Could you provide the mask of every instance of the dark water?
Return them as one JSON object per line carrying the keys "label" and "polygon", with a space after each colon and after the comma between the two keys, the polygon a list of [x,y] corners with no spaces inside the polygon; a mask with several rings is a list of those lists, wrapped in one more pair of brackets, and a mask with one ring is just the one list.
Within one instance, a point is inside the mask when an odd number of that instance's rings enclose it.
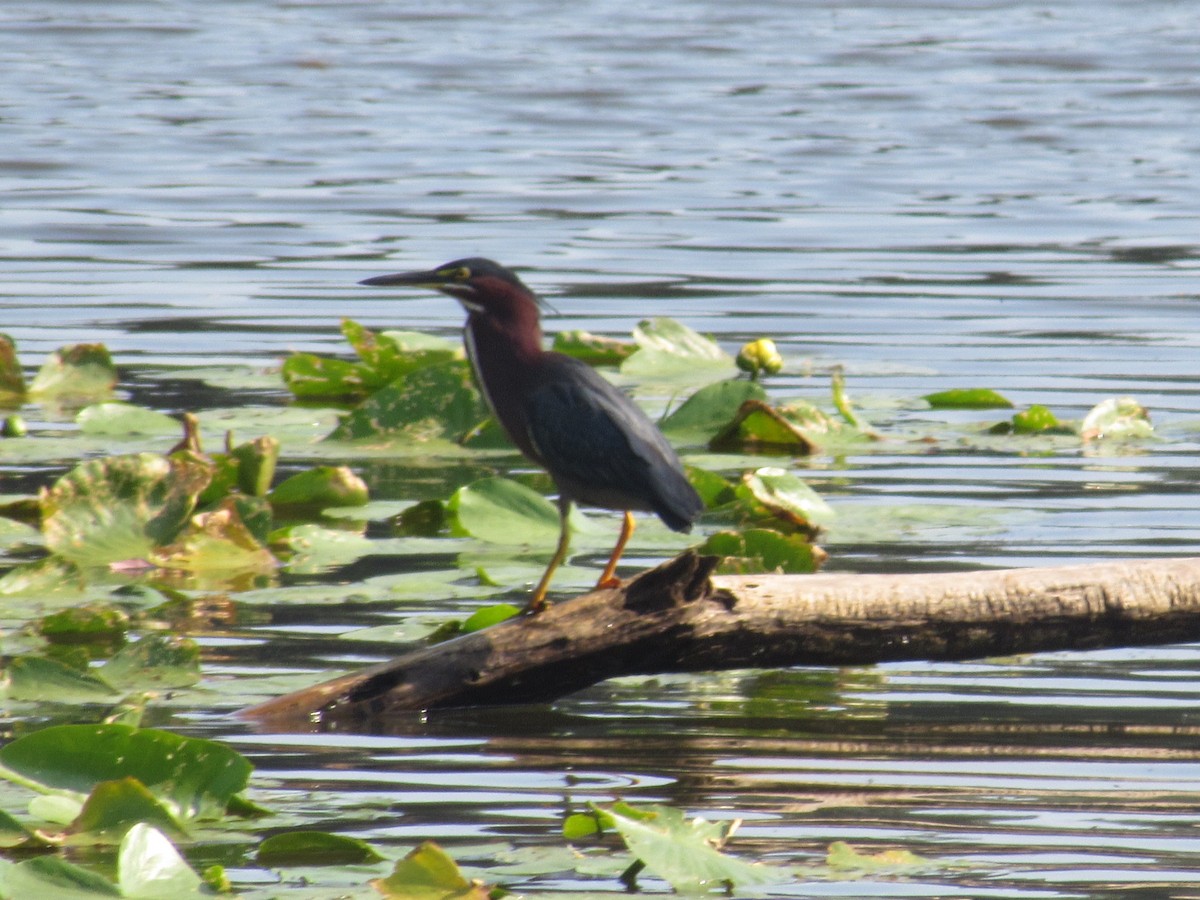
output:
{"label": "dark water", "polygon": [[[648,313],[674,316],[732,346],[769,333],[791,363],[779,391],[823,396],[828,365],[844,364],[856,400],[895,430],[929,428],[917,396],[948,387],[985,386],[1076,419],[1101,398],[1129,393],[1151,409],[1159,441],[1099,450],[1067,445],[1034,454],[970,447],[816,460],[803,473],[840,511],[842,525],[829,535],[833,569],[893,571],[1027,565],[1196,553],[1200,264],[1200,12],[1189,2],[1005,2],[484,4],[45,2],[0,6],[0,255],[5,273],[2,323],[31,365],[61,343],[103,340],[132,372],[223,363],[271,365],[290,349],[342,352],[337,320],[452,332],[460,313],[445,297],[380,300],[354,284],[364,276],[482,253],[517,267],[562,312],[549,326],[623,334]],[[252,735],[188,709],[166,723],[223,735],[256,759],[262,796],[306,825],[352,832],[397,852],[431,837],[494,871],[496,843],[557,845],[560,815],[589,799],[663,800],[709,816],[743,816],[739,848],[776,862],[813,863],[835,839],[872,851],[898,847],[954,864],[920,875],[790,885],[778,896],[1189,897],[1200,896],[1198,651],[1184,646],[963,664],[908,664],[842,672],[747,673],[614,683],[536,711],[459,713],[385,737]],[[316,605],[286,612],[286,623],[211,638],[212,675],[250,677],[358,661],[339,654],[335,635],[360,623],[351,609]],[[197,402],[145,389],[139,400],[174,410]],[[887,540],[860,524],[883,511],[897,523]]]}

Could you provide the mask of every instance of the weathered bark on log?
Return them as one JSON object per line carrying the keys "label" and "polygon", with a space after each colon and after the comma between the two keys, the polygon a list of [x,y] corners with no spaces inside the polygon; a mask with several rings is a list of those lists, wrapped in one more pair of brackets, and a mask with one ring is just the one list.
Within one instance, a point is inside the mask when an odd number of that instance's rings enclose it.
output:
{"label": "weathered bark on log", "polygon": [[1090,565],[945,574],[875,575],[773,575],[709,577],[717,560],[688,552],[614,589],[598,591],[554,605],[540,614],[522,617],[248,708],[242,715],[282,727],[352,727],[376,719],[442,707],[549,700],[617,675],[756,667],[861,665],[886,661],[925,659],[948,660],[1055,650],[1079,650],[1200,640],[1200,558],[1129,561]]}

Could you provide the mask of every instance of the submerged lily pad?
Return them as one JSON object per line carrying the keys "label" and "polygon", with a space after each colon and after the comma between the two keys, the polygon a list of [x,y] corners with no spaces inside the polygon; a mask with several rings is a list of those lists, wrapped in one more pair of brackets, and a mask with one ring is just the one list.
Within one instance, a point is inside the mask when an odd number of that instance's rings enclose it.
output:
{"label": "submerged lily pad", "polygon": [[267,837],[258,847],[256,857],[259,864],[270,867],[328,865],[360,865],[376,863],[385,859],[371,845],[362,840],[342,835],[316,831],[291,831]]}

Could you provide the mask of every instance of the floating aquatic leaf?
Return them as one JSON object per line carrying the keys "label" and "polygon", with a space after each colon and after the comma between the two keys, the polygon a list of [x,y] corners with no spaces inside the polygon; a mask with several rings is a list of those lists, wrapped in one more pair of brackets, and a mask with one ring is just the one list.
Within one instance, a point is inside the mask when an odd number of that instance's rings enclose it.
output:
{"label": "floating aquatic leaf", "polygon": [[82,433],[92,435],[120,436],[131,435],[172,435],[178,433],[180,425],[178,420],[164,413],[121,402],[105,402],[88,406],[77,413],[76,420]]}
{"label": "floating aquatic leaf", "polygon": [[78,835],[90,834],[94,838],[121,836],[138,823],[147,823],[177,832],[181,830],[181,825],[162,804],[137,778],[128,776],[98,783],[88,795],[79,814],[67,828],[70,833]]}
{"label": "floating aquatic leaf", "polygon": [[147,453],[86,461],[61,478],[41,496],[47,548],[78,565],[89,566],[147,557],[154,548],[173,540],[188,520],[198,495],[211,477],[211,468],[198,460],[177,455],[171,458]]}
{"label": "floating aquatic leaf", "polygon": [[132,900],[184,900],[191,897],[212,896],[202,889],[202,880],[191,868],[164,834],[149,824],[138,824],[129,829],[122,841],[118,853],[118,882],[123,896]]}
{"label": "floating aquatic leaf", "polygon": [[362,364],[336,358],[323,357],[308,353],[297,353],[288,357],[281,366],[281,375],[286,386],[297,398],[305,400],[345,400],[363,397],[369,393],[368,383],[372,380]]}
{"label": "floating aquatic leaf", "polygon": [[9,660],[0,674],[0,693],[12,700],[55,702],[110,702],[119,696],[119,691],[103,678],[89,671],[83,671],[57,660],[39,656],[21,656]]}
{"label": "floating aquatic leaf", "polygon": [[259,864],[269,867],[327,865],[359,865],[379,862],[385,859],[371,845],[362,840],[342,835],[316,831],[292,831],[270,836],[261,842],[255,855]]}
{"label": "floating aquatic leaf", "polygon": [[803,534],[784,534],[770,529],[747,529],[743,531],[724,531],[711,534],[696,551],[701,554],[724,557],[719,571],[729,574],[752,574],[778,572],[804,574],[815,572],[827,557],[825,551],[813,544]]}
{"label": "floating aquatic leaf", "polygon": [[235,498],[227,498],[218,509],[193,516],[188,526],[171,545],[153,548],[146,558],[152,563],[163,568],[182,570],[193,573],[243,573],[247,572],[268,573],[278,567],[278,561],[243,520]]}
{"label": "floating aquatic leaf", "polygon": [[506,603],[487,606],[475,611],[462,623],[461,632],[466,633],[482,630],[503,621],[513,618],[521,613],[521,607]]}
{"label": "floating aquatic leaf", "polygon": [[11,848],[24,844],[37,842],[34,833],[4,810],[0,810],[0,848]]}
{"label": "floating aquatic leaf", "polygon": [[311,523],[303,523],[285,529],[273,537],[273,547],[277,542],[284,544],[290,552],[286,565],[287,571],[293,574],[311,574],[348,564],[362,557],[377,551],[377,543],[354,531],[327,528]]}
{"label": "floating aquatic leaf", "polygon": [[22,736],[0,748],[0,775],[40,791],[68,791],[80,796],[88,795],[98,783],[130,777],[138,779],[180,821],[221,816],[239,791],[245,788],[252,766],[241,754],[218,742],[184,737],[170,732],[112,724],[51,726]]}
{"label": "floating aquatic leaf", "polygon": [[597,335],[581,330],[569,330],[556,333],[552,345],[554,350],[579,359],[593,366],[610,365],[618,365],[637,350],[638,344]]}
{"label": "floating aquatic leaf", "polygon": [[745,402],[753,400],[766,403],[766,394],[760,384],[742,379],[727,379],[704,386],[694,393],[677,408],[662,420],[660,427],[664,432],[683,433],[689,432],[700,433],[706,440],[732,420]]}
{"label": "floating aquatic leaf", "polygon": [[99,674],[109,683],[121,688],[146,690],[188,686],[197,683],[201,678],[199,645],[190,638],[164,633],[148,633],[135,642],[122,648],[104,663]]}
{"label": "floating aquatic leaf", "polygon": [[129,614],[117,606],[89,604],[48,614],[38,624],[38,632],[50,643],[103,643],[123,642],[130,620]]}
{"label": "floating aquatic leaf", "polygon": [[1151,436],[1154,430],[1149,418],[1149,412],[1132,397],[1108,398],[1098,404],[1086,415],[1081,424],[1081,435],[1084,441],[1090,441],[1105,438],[1143,438]]}
{"label": "floating aquatic leaf", "polygon": [[237,486],[244,494],[254,497],[265,497],[271,487],[280,450],[280,442],[268,434],[230,449],[228,456],[237,463]]}
{"label": "floating aquatic leaf", "polygon": [[792,473],[778,467],[765,467],[744,476],[742,484],[734,492],[740,499],[751,500],[762,507],[771,516],[788,529],[799,529],[811,532],[830,523],[835,517],[835,511],[801,479]]}
{"label": "floating aquatic leaf", "polygon": [[492,542],[506,544],[539,544],[548,542],[552,545],[560,530],[558,512],[554,504],[532,489],[510,479],[496,477],[478,480],[457,490],[448,503],[448,509],[454,518],[453,531],[461,535],[468,535]]}
{"label": "floating aquatic leaf", "polygon": [[366,483],[347,466],[319,466],[298,473],[281,482],[269,495],[270,503],[277,508],[294,507],[312,509],[321,509],[332,507],[363,506],[369,501]]}
{"label": "floating aquatic leaf", "polygon": [[621,372],[627,376],[669,378],[684,376],[693,380],[706,374],[715,375],[723,372],[734,373],[736,369],[733,358],[711,339],[700,335],[683,324],[668,318],[658,318],[641,322],[634,330],[633,335],[639,349],[621,363]]}
{"label": "floating aquatic leaf", "polygon": [[54,898],[58,900],[92,900],[98,898],[123,896],[117,886],[89,870],[56,856],[40,856],[17,863],[0,860],[0,896],[7,898]]}
{"label": "floating aquatic leaf", "polygon": [[19,401],[27,391],[24,378],[17,354],[15,344],[7,334],[0,334],[0,402],[6,399]]}
{"label": "floating aquatic leaf", "polygon": [[937,863],[903,849],[886,850],[873,854],[861,853],[843,841],[838,841],[831,844],[826,855],[826,864],[831,868],[837,870],[841,877],[865,877],[885,873],[900,874],[917,870],[925,870],[938,867]]}
{"label": "floating aquatic leaf", "polygon": [[1062,428],[1062,424],[1052,412],[1046,406],[1034,404],[1026,410],[1016,413],[1012,418],[1012,431],[1017,434],[1034,434]]}
{"label": "floating aquatic leaf", "polygon": [[397,863],[393,872],[385,878],[372,880],[371,884],[385,897],[397,900],[489,900],[490,890],[480,882],[470,881],[463,876],[454,860],[434,842],[426,841]]}
{"label": "floating aquatic leaf", "polygon": [[753,399],[743,402],[733,419],[715,434],[709,443],[710,449],[722,451],[736,450],[785,452],[795,455],[806,455],[815,452],[817,448],[815,441],[799,426],[786,418],[782,411],[762,401]]}
{"label": "floating aquatic leaf", "polygon": [[374,332],[349,318],[342,321],[343,333],[364,364],[367,390],[375,390],[413,372],[431,365],[448,362],[459,356],[461,352],[457,346],[439,338],[408,332]]}
{"label": "floating aquatic leaf", "polygon": [[671,884],[679,892],[694,892],[723,887],[729,890],[776,883],[793,877],[789,869],[749,863],[723,853],[721,849],[736,827],[736,822],[714,823],[698,818],[688,821],[681,810],[659,805],[632,806],[618,801],[610,807],[591,807],[602,827],[616,830],[630,851],[646,868]]}
{"label": "floating aquatic leaf", "polygon": [[29,394],[43,399],[83,398],[103,396],[111,393],[117,382],[117,372],[107,348],[101,344],[78,344],[56,349],[45,361],[29,386]]}
{"label": "floating aquatic leaf", "polygon": [[1003,408],[1013,408],[1014,404],[1002,395],[991,389],[953,389],[926,395],[922,398],[934,409],[973,409],[977,410]]}
{"label": "floating aquatic leaf", "polygon": [[330,440],[358,440],[402,433],[414,440],[427,440],[438,438],[457,440],[465,435],[488,415],[473,385],[469,368],[465,362],[456,360],[428,366],[396,380],[374,392],[361,404],[345,416],[329,436]]}

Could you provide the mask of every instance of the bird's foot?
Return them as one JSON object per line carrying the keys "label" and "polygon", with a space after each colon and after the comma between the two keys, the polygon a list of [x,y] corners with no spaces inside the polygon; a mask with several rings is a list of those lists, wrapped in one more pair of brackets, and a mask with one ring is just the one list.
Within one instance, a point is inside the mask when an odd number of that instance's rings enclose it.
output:
{"label": "bird's foot", "polygon": [[614,576],[602,577],[596,584],[594,590],[610,590],[619,589],[622,585],[622,581],[618,578]]}
{"label": "bird's foot", "polygon": [[553,604],[544,597],[531,599],[521,611],[521,615],[536,615],[548,609]]}

